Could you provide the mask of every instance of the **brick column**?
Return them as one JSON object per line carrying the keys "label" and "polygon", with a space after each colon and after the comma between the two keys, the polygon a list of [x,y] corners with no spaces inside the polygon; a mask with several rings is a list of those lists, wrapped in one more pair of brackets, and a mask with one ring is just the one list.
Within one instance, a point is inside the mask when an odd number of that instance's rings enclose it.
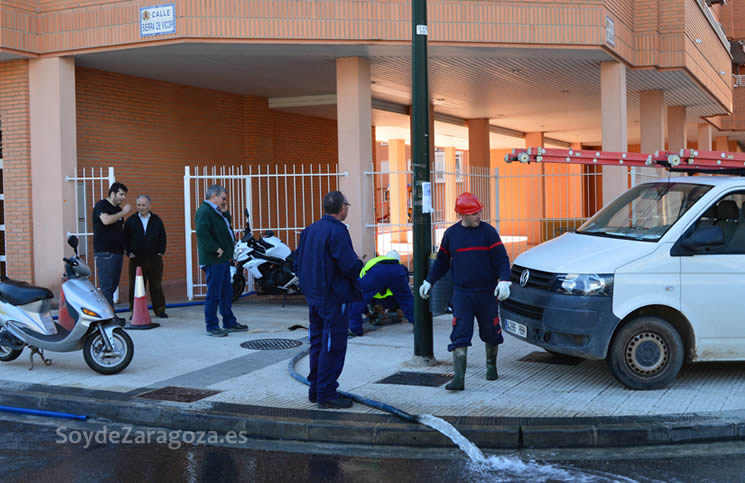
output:
{"label": "brick column", "polygon": [[[6,273],[11,278],[25,281],[34,282],[33,275],[34,266],[31,191],[31,156],[29,98],[29,72],[27,59],[0,62],[0,127],[3,132],[3,176],[4,210],[6,266]],[[61,273],[59,266],[56,272]]]}
{"label": "brick column", "polygon": [[341,190],[351,203],[347,221],[355,251],[360,258],[366,255],[368,260],[375,256],[375,243],[373,231],[364,226],[369,223],[374,223],[372,217],[374,202],[371,184],[364,171],[372,168],[372,117],[370,83],[370,68],[368,59],[357,57],[337,58],[336,70],[337,84],[337,111],[339,171],[348,171],[349,175],[340,179]]}
{"label": "brick column", "polygon": [[[628,150],[627,121],[626,68],[624,64],[616,62],[601,62],[600,67],[601,91],[601,110],[602,150],[607,151],[624,152]],[[603,166],[602,173],[602,183],[603,205],[607,204],[628,189],[628,171],[626,167]]]}
{"label": "brick column", "polygon": [[[664,150],[665,146],[665,114],[664,91],[658,90],[652,91],[644,91],[640,92],[640,129],[641,147],[640,149],[642,153],[653,153],[658,150]],[[636,175],[635,184],[657,177],[662,174],[657,168],[648,168],[638,167],[633,170]]]}
{"label": "brick column", "polygon": [[712,137],[713,129],[711,125],[707,123],[699,123],[697,127],[698,127],[697,148],[700,151],[712,151]]}
{"label": "brick column", "polygon": [[76,231],[75,192],[73,183],[66,181],[65,176],[75,176],[77,161],[76,112],[75,103],[75,65],[73,57],[50,57],[29,60],[29,73],[32,199],[33,213],[34,277],[35,283],[57,290],[60,283],[61,259],[71,253],[66,243],[67,233]]}
{"label": "brick column", "polygon": [[686,120],[687,114],[686,106],[671,106],[668,110],[668,147],[670,151],[678,152],[682,149],[687,148]]}

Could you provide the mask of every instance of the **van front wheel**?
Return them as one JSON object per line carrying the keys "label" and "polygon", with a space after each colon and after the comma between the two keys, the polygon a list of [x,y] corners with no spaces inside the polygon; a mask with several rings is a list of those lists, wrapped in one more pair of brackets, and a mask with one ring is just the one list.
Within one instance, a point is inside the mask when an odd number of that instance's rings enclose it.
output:
{"label": "van front wheel", "polygon": [[619,382],[633,389],[650,390],[663,388],[669,385],[677,376],[682,366],[684,358],[684,346],[680,335],[672,325],[659,317],[644,316],[632,320],[618,331],[613,338],[607,360],[610,371]]}

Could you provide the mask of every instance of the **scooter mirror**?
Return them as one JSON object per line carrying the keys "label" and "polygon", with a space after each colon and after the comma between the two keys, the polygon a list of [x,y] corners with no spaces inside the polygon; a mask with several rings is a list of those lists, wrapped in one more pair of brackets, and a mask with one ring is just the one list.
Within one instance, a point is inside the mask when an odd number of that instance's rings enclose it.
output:
{"label": "scooter mirror", "polygon": [[77,256],[77,252],[79,243],[79,239],[74,235],[73,235],[68,238],[68,243],[73,249]]}

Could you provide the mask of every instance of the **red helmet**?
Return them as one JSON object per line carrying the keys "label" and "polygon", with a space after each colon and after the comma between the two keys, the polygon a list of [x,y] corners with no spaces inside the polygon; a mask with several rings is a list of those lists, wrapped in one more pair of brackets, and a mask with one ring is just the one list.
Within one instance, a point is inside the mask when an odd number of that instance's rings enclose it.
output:
{"label": "red helmet", "polygon": [[471,215],[475,214],[479,212],[483,209],[483,205],[479,201],[474,195],[468,192],[465,192],[457,197],[455,205],[455,211],[460,214],[467,215]]}

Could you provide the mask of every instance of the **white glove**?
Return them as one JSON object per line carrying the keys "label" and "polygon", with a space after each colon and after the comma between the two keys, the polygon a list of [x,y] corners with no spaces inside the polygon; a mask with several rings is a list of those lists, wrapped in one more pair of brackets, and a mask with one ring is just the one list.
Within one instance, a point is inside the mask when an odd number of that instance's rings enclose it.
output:
{"label": "white glove", "polygon": [[494,294],[498,299],[500,301],[506,300],[510,295],[510,288],[511,282],[507,281],[500,281],[495,289]]}
{"label": "white glove", "polygon": [[420,286],[419,291],[420,297],[425,300],[429,298],[430,294],[429,293],[431,289],[431,285],[428,281],[424,280]]}

